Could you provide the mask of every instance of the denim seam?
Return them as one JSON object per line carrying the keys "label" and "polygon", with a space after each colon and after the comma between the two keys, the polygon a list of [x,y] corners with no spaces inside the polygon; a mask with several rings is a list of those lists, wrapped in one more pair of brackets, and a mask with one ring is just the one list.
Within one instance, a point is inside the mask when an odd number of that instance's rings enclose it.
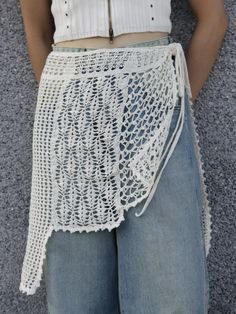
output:
{"label": "denim seam", "polygon": [[196,128],[197,127],[195,115],[194,116],[193,102],[189,99],[188,106],[189,104],[190,121],[192,128],[193,139],[194,147],[197,159],[199,173],[200,173],[201,192],[202,196],[203,204],[202,212],[200,214],[201,221],[204,232],[202,236],[204,246],[205,258],[203,262],[204,270],[205,270],[204,275],[205,279],[204,286],[204,293],[205,301],[204,305],[205,307],[204,312],[207,313],[209,306],[209,276],[207,262],[207,258],[211,244],[211,213],[210,215],[211,208],[209,205],[208,195],[206,190],[206,186],[203,165],[201,150],[199,142],[199,135]]}
{"label": "denim seam", "polygon": [[212,230],[211,213],[211,207],[209,201],[209,196],[207,190],[207,186],[205,181],[206,177],[205,173],[204,166],[200,144],[199,135],[197,129],[197,125],[193,107],[194,106],[191,100],[189,100],[190,116],[191,117],[190,121],[194,132],[193,133],[194,147],[197,155],[198,167],[200,172],[201,184],[202,189],[201,189],[203,201],[202,216],[202,221],[204,225],[204,234],[205,244],[206,254],[208,257],[209,250],[211,246],[211,234]]}

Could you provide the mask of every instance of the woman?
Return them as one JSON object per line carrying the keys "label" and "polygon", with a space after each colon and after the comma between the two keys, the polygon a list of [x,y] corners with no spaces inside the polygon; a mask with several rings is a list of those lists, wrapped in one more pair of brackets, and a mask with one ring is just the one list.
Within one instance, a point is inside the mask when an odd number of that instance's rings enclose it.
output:
{"label": "woman", "polygon": [[70,0],[49,2],[21,0],[21,5],[29,53],[39,88],[33,132],[33,170],[29,229],[26,253],[23,266],[20,290],[33,295],[40,282],[44,265],[49,313],[207,313],[208,303],[208,281],[206,258],[210,244],[210,217],[201,165],[201,161],[194,123],[192,106],[215,60],[228,26],[228,21],[222,0],[189,0],[190,5],[199,20],[188,48],[186,63],[181,45],[171,39],[170,1],[115,0],[101,1]]}

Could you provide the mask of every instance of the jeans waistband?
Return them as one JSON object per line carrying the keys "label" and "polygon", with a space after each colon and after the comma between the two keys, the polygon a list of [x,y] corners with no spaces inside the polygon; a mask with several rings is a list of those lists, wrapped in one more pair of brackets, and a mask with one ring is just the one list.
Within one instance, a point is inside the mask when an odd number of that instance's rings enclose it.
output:
{"label": "jeans waistband", "polygon": [[[127,47],[143,47],[150,46],[167,45],[173,42],[173,39],[169,33],[167,36],[164,36],[155,40],[134,43],[123,46],[122,48]],[[61,47],[57,46],[54,44],[50,45],[52,46],[53,51],[69,51],[69,52],[73,51],[77,52],[82,51],[86,51],[100,49],[98,48],[88,48],[70,47]]]}

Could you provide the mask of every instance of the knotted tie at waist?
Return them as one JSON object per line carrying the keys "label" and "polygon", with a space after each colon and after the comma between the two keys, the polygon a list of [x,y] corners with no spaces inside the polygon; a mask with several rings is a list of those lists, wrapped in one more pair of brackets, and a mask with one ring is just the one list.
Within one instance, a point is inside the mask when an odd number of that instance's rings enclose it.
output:
{"label": "knotted tie at waist", "polygon": [[[177,143],[181,133],[183,126],[185,110],[185,104],[184,100],[185,90],[185,86],[187,89],[187,93],[191,99],[192,95],[191,90],[189,79],[187,66],[184,51],[180,43],[170,43],[169,46],[171,54],[175,56],[175,65],[176,77],[174,75],[173,80],[177,78],[178,90],[178,95],[181,99],[180,111],[177,123],[175,128],[161,157],[160,162],[161,163],[170,145],[170,148],[163,165],[158,175],[153,184],[147,199],[142,209],[139,213],[135,213],[136,217],[138,217],[142,215],[148,206],[154,194],[162,173]],[[158,170],[158,166],[155,173],[155,177]],[[158,130],[155,135],[158,136]],[[173,139],[173,143],[171,143]]]}

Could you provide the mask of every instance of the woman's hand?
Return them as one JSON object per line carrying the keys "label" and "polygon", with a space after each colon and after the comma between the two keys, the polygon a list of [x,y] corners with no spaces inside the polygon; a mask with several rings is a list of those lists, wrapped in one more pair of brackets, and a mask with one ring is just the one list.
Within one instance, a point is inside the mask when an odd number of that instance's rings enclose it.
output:
{"label": "woman's hand", "polygon": [[27,44],[28,51],[33,70],[37,81],[39,83],[42,71],[46,61],[47,56],[52,51],[51,45],[53,42],[53,35],[55,27],[53,17],[50,10],[51,0],[20,0],[21,11],[22,13],[23,21]]}
{"label": "woman's hand", "polygon": [[223,0],[189,0],[190,5],[197,18],[197,25],[189,44],[186,55],[186,60],[188,68],[189,77],[192,93],[191,101],[194,103],[200,90],[208,76],[213,65],[218,56],[219,49],[221,45],[228,27],[228,18],[224,8],[224,4]]}

